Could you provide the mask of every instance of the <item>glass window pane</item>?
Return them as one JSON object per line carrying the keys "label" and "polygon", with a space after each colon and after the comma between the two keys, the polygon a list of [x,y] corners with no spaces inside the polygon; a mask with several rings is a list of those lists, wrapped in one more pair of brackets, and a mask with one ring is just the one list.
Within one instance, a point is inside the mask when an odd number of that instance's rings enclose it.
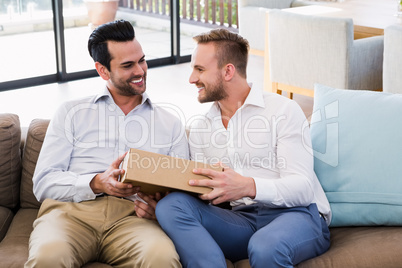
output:
{"label": "glass window pane", "polygon": [[94,0],[64,0],[63,5],[63,11],[65,30],[66,65],[68,73],[94,69],[94,64],[87,50],[87,44],[88,38],[94,28],[99,25],[115,19],[124,19],[130,21],[133,25],[135,29],[137,37],[142,46],[147,60],[162,58],[171,56],[170,24],[169,5],[170,1],[166,0],[136,0],[132,1]]}
{"label": "glass window pane", "polygon": [[[91,21],[88,14],[90,13],[93,18],[93,5],[97,3],[102,5],[102,1],[94,2],[88,2],[90,12],[88,11],[86,3],[82,0],[63,0],[64,35],[65,45],[66,71],[69,73],[94,69],[94,63],[88,52],[87,47],[88,38],[92,31]],[[112,2],[104,2],[107,3],[118,3],[114,1]],[[113,16],[110,21],[114,20]]]}
{"label": "glass window pane", "polygon": [[53,29],[53,17],[51,4],[51,0],[14,0],[8,1],[0,0],[0,60],[2,64],[0,64],[0,82],[3,82],[52,74],[56,74],[55,44]]}

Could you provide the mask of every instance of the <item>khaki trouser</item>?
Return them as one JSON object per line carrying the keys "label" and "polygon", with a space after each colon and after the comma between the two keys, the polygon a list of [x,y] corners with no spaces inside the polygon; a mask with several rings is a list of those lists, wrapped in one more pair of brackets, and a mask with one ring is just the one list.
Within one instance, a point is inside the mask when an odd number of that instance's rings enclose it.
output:
{"label": "khaki trouser", "polygon": [[135,217],[134,203],[128,200],[105,195],[94,200],[79,203],[69,202],[62,202],[48,199],[43,202],[37,218],[34,223],[34,229],[30,237],[29,246],[29,257],[25,267],[53,268],[58,267],[80,267],[88,262],[97,261],[109,264],[115,267],[181,267],[178,255],[172,242],[155,221]]}

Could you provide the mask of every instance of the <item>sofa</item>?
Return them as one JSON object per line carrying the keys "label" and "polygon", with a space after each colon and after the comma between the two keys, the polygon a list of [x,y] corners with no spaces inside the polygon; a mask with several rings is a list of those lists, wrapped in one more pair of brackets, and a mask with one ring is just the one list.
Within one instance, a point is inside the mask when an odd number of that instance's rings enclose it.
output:
{"label": "sofa", "polygon": [[[314,155],[317,159],[316,172],[328,196],[333,214],[333,219],[330,226],[331,236],[330,249],[322,255],[298,264],[296,268],[402,268],[402,192],[401,165],[396,165],[402,158],[402,141],[401,137],[402,119],[395,116],[383,120],[387,114],[402,115],[402,95],[394,97],[389,93],[332,89],[324,88],[315,88],[316,93],[311,128]],[[32,177],[49,121],[42,119],[34,119],[28,128],[21,128],[16,114],[0,114],[0,267],[22,267],[28,256],[28,241],[40,204],[32,194]],[[250,267],[247,259],[233,263],[227,261],[229,267],[245,268]],[[109,265],[98,263],[89,263],[83,267],[110,267]],[[335,141],[329,142],[322,138],[331,138],[334,133],[342,137]],[[330,154],[337,144],[336,159]],[[396,133],[395,135],[383,136],[388,133]],[[345,169],[351,169],[348,175]],[[370,181],[372,177],[378,181]],[[362,120],[368,124],[362,125]],[[383,174],[381,179],[377,174]],[[327,150],[320,147],[327,146]]]}

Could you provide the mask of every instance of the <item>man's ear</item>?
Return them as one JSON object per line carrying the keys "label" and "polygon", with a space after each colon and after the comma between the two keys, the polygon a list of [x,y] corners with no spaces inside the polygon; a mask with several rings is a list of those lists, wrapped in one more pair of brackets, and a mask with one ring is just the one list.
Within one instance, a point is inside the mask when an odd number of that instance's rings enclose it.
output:
{"label": "man's ear", "polygon": [[233,77],[236,71],[236,69],[234,65],[230,63],[228,64],[226,64],[224,68],[224,75],[225,81],[230,81]]}
{"label": "man's ear", "polygon": [[99,75],[102,79],[107,81],[108,80],[110,79],[110,75],[109,72],[105,66],[98,62],[95,62],[95,67]]}

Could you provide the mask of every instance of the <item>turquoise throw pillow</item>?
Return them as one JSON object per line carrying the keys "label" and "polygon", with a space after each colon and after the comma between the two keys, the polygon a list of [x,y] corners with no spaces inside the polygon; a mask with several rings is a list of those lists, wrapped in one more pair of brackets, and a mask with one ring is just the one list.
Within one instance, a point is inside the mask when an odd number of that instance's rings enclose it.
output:
{"label": "turquoise throw pillow", "polygon": [[311,120],[311,134],[315,161],[314,168],[331,205],[332,215],[331,226],[366,226],[379,225],[402,226],[402,94],[395,94],[369,91],[336,89],[316,84],[315,89],[313,114]]}

